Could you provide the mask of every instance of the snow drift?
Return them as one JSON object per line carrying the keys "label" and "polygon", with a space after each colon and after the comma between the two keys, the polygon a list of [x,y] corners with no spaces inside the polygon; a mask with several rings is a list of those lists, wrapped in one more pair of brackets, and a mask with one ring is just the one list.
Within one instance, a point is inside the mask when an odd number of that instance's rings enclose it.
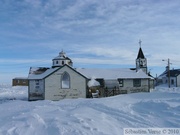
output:
{"label": "snow drift", "polygon": [[59,101],[39,101],[27,102],[27,87],[20,87],[0,86],[0,134],[5,135],[74,135],[123,135],[123,128],[148,128],[171,127],[176,128],[180,127],[180,88],[171,88],[171,89],[159,87],[150,93],[140,93],[121,95],[107,98],[89,99],[67,99]]}

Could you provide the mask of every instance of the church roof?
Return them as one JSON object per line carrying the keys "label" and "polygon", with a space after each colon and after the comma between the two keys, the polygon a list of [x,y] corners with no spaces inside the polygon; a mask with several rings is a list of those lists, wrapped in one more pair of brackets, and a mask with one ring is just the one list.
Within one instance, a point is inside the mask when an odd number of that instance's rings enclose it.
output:
{"label": "church roof", "polygon": [[137,73],[136,70],[126,69],[121,68],[119,69],[120,68],[115,69],[111,69],[91,68],[87,69],[89,68],[78,68],[75,70],[88,78],[94,78],[96,79],[101,78],[106,80],[111,79],[116,79],[120,78],[125,79],[142,79],[151,78],[140,69]]}
{"label": "church roof", "polygon": [[66,64],[64,66],[60,67],[51,68],[45,67],[31,67],[29,71],[28,79],[31,80],[38,79],[36,80],[41,79],[43,79],[55,72],[60,69],[66,66],[70,68],[85,78],[87,78],[81,74],[75,70],[75,69],[71,67]]}
{"label": "church roof", "polygon": [[[88,79],[93,79],[91,78],[97,79],[101,78],[105,80],[118,79],[118,78],[127,79],[146,79],[151,78],[140,69],[140,70],[136,72],[136,70],[118,68],[116,69],[110,69],[92,68],[78,68],[74,69],[72,68],[73,70],[83,76]],[[55,71],[61,68],[55,68],[37,67],[31,67],[29,72],[28,79],[42,79],[46,77],[55,72],[57,72]],[[70,68],[72,67],[67,66]],[[63,65],[66,66],[68,65]]]}
{"label": "church roof", "polygon": [[28,79],[42,79],[49,75],[58,69],[60,68],[54,68],[40,67],[31,67],[29,71]]}
{"label": "church roof", "polygon": [[144,59],[145,58],[142,50],[140,46],[139,51],[137,58],[137,59],[142,58]]}

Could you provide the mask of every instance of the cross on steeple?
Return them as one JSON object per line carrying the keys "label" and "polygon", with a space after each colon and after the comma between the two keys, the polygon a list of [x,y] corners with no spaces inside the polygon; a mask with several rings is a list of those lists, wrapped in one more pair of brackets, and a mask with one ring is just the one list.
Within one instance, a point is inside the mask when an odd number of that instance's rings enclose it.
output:
{"label": "cross on steeple", "polygon": [[140,39],[139,41],[139,45],[141,48],[141,45],[142,41]]}

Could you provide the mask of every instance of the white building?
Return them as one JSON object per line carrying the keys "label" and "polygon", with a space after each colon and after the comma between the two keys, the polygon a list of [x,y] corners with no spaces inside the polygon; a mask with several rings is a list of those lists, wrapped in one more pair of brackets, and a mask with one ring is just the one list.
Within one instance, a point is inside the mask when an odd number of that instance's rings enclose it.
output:
{"label": "white building", "polygon": [[[91,89],[94,89],[92,82],[96,82],[95,89],[100,89],[100,96],[103,97],[105,96],[105,90],[110,90],[115,89],[121,92],[122,91],[126,93],[141,92],[141,91],[145,92],[149,92],[152,87],[153,89],[153,83],[152,78],[147,75],[147,61],[142,51],[141,46],[136,60],[136,68],[132,69],[96,69],[76,68],[76,69],[72,67],[72,61],[70,58],[66,57],[65,52],[61,51],[58,56],[53,59],[52,68],[41,67],[35,68],[31,67],[29,73],[28,80],[29,78],[29,90],[28,94],[29,100],[60,100],[66,98],[86,98],[91,97],[92,93]],[[96,87],[97,84],[101,85]]]}
{"label": "white building", "polygon": [[168,67],[166,67],[166,69],[159,77],[158,75],[157,81],[158,85],[164,84],[169,85],[169,78],[170,80],[170,87],[180,87],[180,69],[173,69],[169,71],[168,72]]}

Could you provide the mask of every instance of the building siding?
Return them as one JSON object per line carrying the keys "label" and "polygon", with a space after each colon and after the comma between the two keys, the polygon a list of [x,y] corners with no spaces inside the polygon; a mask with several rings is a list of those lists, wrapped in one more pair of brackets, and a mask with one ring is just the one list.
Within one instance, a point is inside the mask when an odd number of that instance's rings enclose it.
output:
{"label": "building siding", "polygon": [[124,86],[123,87],[119,87],[119,89],[123,91],[127,91],[127,93],[143,92],[149,92],[149,80],[147,79],[141,79],[141,86],[139,87],[134,87],[134,84],[133,79],[124,79]]}
{"label": "building siding", "polygon": [[29,80],[29,95],[28,93],[29,97],[28,95],[29,100],[40,100],[44,99],[44,80]]}
{"label": "building siding", "polygon": [[[79,74],[75,72],[75,71],[70,68],[66,66],[63,67],[49,76],[45,78],[45,99],[50,100],[59,100],[67,98],[86,98],[87,93],[86,92],[86,79]],[[62,75],[65,71],[66,72],[70,75],[70,88],[68,89],[62,89],[61,86],[61,81]]]}
{"label": "building siding", "polygon": [[176,83],[177,87],[180,87],[180,75],[178,75],[177,78],[176,82],[177,84]]}

